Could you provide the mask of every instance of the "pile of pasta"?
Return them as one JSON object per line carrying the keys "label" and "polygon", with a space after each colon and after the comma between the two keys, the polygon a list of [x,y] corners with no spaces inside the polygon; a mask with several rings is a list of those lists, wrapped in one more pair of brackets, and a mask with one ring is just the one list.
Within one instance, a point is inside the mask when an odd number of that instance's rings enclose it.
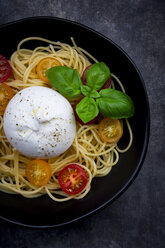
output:
{"label": "pile of pasta", "polygon": [[[98,133],[98,125],[94,124],[82,125],[77,122],[77,129],[74,141],[71,147],[65,152],[63,154],[51,159],[44,159],[50,164],[52,171],[52,175],[50,181],[44,186],[38,187],[31,184],[27,179],[25,173],[26,167],[32,158],[27,157],[21,154],[15,149],[10,144],[5,136],[3,129],[3,116],[0,116],[0,190],[10,193],[20,194],[21,196],[32,198],[47,194],[55,201],[65,201],[73,198],[78,199],[83,198],[89,191],[91,187],[92,178],[106,176],[111,170],[113,166],[117,164],[119,159],[119,153],[126,152],[130,147],[132,143],[132,131],[128,120],[125,120],[129,131],[129,141],[127,147],[122,150],[118,147],[117,143],[111,144],[102,141]],[[82,76],[84,69],[93,62],[98,62],[93,56],[83,49],[77,46],[73,38],[71,38],[72,42],[72,45],[60,42],[55,42],[37,37],[31,37],[23,40],[19,43],[16,51],[11,55],[10,64],[12,68],[12,75],[6,82],[15,92],[15,93],[27,87],[34,86],[44,86],[52,88],[50,84],[45,82],[38,78],[36,71],[36,67],[40,60],[47,57],[54,58],[62,65],[74,68],[79,72],[80,76]],[[58,174],[68,163],[76,163],[81,165],[85,170],[88,176],[88,182],[84,190],[79,195],[69,195],[63,192],[60,187],[58,181]],[[43,41],[47,45],[37,47],[33,50],[21,48],[26,41],[30,42],[33,40]],[[115,89],[115,84],[118,84],[122,91],[125,92],[123,85],[115,75],[111,73],[112,80],[111,87]],[[74,101],[69,99],[72,105],[73,105],[76,99]]]}

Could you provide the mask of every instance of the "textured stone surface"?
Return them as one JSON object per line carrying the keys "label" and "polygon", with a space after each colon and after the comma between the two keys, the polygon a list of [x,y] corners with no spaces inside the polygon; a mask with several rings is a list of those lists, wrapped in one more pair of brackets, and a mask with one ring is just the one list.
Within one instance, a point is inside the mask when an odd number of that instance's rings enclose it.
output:
{"label": "textured stone surface", "polygon": [[127,52],[134,61],[141,73],[144,79],[148,93],[151,110],[151,134],[148,152],[142,169],[136,180],[126,192],[115,202],[100,212],[81,221],[61,228],[48,229],[44,230],[25,228],[8,223],[4,221],[0,220],[0,247],[5,248],[33,248],[70,247],[120,248],[165,248],[165,144],[165,71],[165,1],[159,0],[114,0],[116,1],[96,0],[81,1],[75,0],[28,0],[24,1],[18,0],[10,0],[0,1],[0,24],[26,17],[44,15],[56,16],[76,21],[86,25],[100,32],[113,40]]}

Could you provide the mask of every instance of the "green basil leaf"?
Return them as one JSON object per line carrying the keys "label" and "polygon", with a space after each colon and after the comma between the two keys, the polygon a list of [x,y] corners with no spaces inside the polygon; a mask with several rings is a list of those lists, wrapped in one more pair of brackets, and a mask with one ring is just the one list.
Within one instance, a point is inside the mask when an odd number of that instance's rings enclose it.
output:
{"label": "green basil leaf", "polygon": [[88,70],[86,74],[86,76],[87,86],[88,86],[93,89],[98,90],[103,86],[110,76],[110,71],[108,67],[107,67],[105,63],[101,62],[100,62],[92,65]]}
{"label": "green basil leaf", "polygon": [[100,94],[94,89],[92,89],[89,96],[95,98],[99,98],[100,96]]}
{"label": "green basil leaf", "polygon": [[134,115],[134,105],[130,97],[126,94],[120,91],[113,89],[104,89],[99,92],[101,97],[98,99],[96,101],[98,105],[100,111],[103,115],[107,117],[119,119],[124,118],[128,118]]}
{"label": "green basil leaf", "polygon": [[83,85],[82,87],[81,85],[81,91],[84,96],[89,96],[91,90],[92,89],[88,86]]}
{"label": "green basil leaf", "polygon": [[86,96],[95,98],[99,98],[100,96],[100,95],[96,90],[92,89],[88,86],[83,85],[82,87],[81,85],[81,91],[84,96]]}
{"label": "green basil leaf", "polygon": [[77,104],[76,108],[76,112],[80,119],[85,123],[89,122],[90,121],[96,117],[98,115],[99,111],[98,107],[95,100],[93,98],[85,97]]}
{"label": "green basil leaf", "polygon": [[58,91],[63,95],[66,97],[70,98],[74,98],[80,95],[81,93],[80,88],[82,84],[82,82],[80,76],[78,72],[72,68],[71,68],[64,66],[56,66],[47,70],[46,73],[48,78],[51,83],[56,89]]}

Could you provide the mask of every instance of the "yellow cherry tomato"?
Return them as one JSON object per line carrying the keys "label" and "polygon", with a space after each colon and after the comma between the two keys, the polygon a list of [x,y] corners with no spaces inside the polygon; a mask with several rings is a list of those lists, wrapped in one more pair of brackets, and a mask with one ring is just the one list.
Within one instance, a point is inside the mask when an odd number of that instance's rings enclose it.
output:
{"label": "yellow cherry tomato", "polygon": [[122,136],[123,134],[123,128],[120,120],[116,119],[106,118],[104,118],[99,124],[98,130],[100,138],[102,139],[102,141],[109,143],[117,143]]}
{"label": "yellow cherry tomato", "polygon": [[33,185],[38,186],[42,186],[46,185],[49,181],[51,176],[51,168],[49,164],[43,160],[39,159],[35,159],[35,160],[30,161],[26,168],[26,176],[27,178]]}

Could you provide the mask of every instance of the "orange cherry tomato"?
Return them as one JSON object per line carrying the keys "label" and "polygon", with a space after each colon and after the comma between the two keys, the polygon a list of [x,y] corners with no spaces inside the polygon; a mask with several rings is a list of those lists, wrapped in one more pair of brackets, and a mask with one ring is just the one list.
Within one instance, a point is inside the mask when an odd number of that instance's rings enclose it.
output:
{"label": "orange cherry tomato", "polygon": [[33,185],[38,186],[42,186],[46,185],[49,181],[51,177],[51,168],[49,164],[43,160],[37,159],[30,161],[26,168],[26,176],[27,178]]}
{"label": "orange cherry tomato", "polygon": [[0,114],[1,116],[4,112],[8,103],[14,95],[14,92],[10,86],[9,86],[5,83],[0,83]]}
{"label": "orange cherry tomato", "polygon": [[123,133],[123,128],[120,120],[117,119],[105,118],[99,123],[98,129],[99,135],[102,140],[103,141],[109,143],[114,143],[118,142],[121,137],[122,137]]}
{"label": "orange cherry tomato", "polygon": [[41,59],[39,63],[37,64],[36,71],[39,78],[43,81],[49,83],[49,81],[47,77],[46,72],[49,68],[56,66],[61,66],[61,63],[57,60],[54,58],[46,57],[48,58],[45,58]]}
{"label": "orange cherry tomato", "polygon": [[69,164],[60,171],[58,178],[58,180],[62,190],[66,193],[71,195],[75,195],[81,192],[85,187],[87,183],[88,179],[85,171],[80,165],[76,164]]}

